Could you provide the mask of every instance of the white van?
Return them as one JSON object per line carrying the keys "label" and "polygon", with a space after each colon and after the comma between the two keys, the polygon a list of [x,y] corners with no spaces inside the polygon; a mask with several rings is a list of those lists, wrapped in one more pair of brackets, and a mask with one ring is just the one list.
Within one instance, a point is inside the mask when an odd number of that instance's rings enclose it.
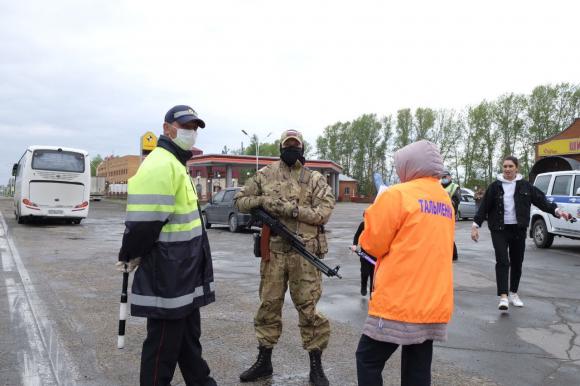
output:
{"label": "white van", "polygon": [[87,217],[89,207],[90,185],[90,163],[87,151],[77,149],[49,146],[30,146],[25,152],[18,163],[13,165],[13,173],[15,177],[14,208],[15,217],[19,224],[25,223],[29,218],[42,218],[54,217],[66,219],[69,223],[79,224],[83,218]]}
{"label": "white van", "polygon": [[[534,186],[546,194],[548,201],[557,203],[558,207],[570,213],[577,218],[580,217],[580,170],[551,172],[539,174],[534,181]],[[572,222],[568,222],[541,211],[534,206],[532,206],[530,218],[530,237],[533,238],[535,245],[540,248],[547,248],[551,246],[555,236],[567,237],[573,239],[580,239],[580,221]]]}

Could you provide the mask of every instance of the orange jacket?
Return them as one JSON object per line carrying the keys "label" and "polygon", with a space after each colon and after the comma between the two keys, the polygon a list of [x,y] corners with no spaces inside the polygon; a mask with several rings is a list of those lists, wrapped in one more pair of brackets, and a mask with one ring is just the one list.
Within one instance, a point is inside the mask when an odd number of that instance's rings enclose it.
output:
{"label": "orange jacket", "polygon": [[365,212],[365,227],[360,239],[361,247],[368,253],[378,258],[375,269],[374,290],[369,306],[369,315],[391,320],[413,323],[447,323],[451,317],[453,306],[453,281],[452,260],[454,236],[454,213],[450,198],[437,179],[430,177],[424,177],[393,186],[383,192]]}

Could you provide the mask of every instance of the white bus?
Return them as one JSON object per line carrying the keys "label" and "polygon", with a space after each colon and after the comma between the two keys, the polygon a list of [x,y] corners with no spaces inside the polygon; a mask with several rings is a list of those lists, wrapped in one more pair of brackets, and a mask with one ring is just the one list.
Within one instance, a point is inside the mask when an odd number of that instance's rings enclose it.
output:
{"label": "white bus", "polygon": [[12,173],[15,177],[14,200],[14,211],[16,219],[20,225],[32,218],[44,218],[53,217],[65,219],[68,223],[79,224],[83,218],[87,217],[89,207],[90,185],[90,163],[87,151],[77,149],[49,146],[30,146],[23,155],[18,163],[14,164]]}

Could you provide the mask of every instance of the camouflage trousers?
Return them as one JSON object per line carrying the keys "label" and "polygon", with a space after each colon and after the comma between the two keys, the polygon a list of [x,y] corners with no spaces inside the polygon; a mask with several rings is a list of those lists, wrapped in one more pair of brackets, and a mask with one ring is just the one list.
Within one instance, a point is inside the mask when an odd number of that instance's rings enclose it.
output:
{"label": "camouflage trousers", "polygon": [[261,273],[261,278],[259,291],[261,303],[254,320],[256,335],[260,346],[271,348],[277,343],[282,331],[282,322],[281,317],[285,294],[289,286],[292,301],[299,314],[299,325],[304,349],[308,351],[316,349],[324,350],[328,344],[330,333],[330,325],[328,319],[316,310],[316,305],[322,293],[321,284],[321,272],[295,252],[277,253],[271,251],[269,262],[262,260],[260,269]]}

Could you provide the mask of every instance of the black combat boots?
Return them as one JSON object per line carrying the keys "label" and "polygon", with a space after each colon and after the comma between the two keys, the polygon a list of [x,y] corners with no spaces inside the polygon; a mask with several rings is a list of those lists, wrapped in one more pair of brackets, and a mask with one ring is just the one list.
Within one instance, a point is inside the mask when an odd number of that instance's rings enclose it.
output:
{"label": "black combat boots", "polygon": [[240,382],[250,382],[255,381],[261,378],[270,376],[273,374],[273,370],[271,360],[272,348],[268,348],[259,346],[259,353],[256,362],[247,370],[243,372],[240,376]]}
{"label": "black combat boots", "polygon": [[309,352],[310,360],[310,382],[315,386],[328,386],[329,382],[324,373],[321,362],[321,357],[322,351],[318,350],[314,350]]}

